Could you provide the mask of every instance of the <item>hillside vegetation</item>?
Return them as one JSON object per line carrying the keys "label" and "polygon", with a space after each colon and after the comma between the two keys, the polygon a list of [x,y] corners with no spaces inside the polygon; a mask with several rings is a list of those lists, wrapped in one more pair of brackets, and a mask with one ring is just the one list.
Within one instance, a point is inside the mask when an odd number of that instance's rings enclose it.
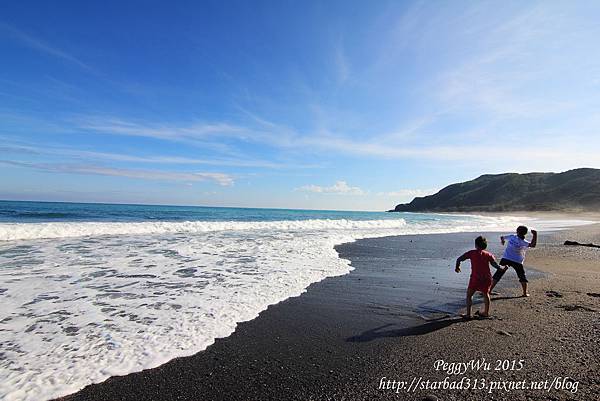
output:
{"label": "hillside vegetation", "polygon": [[483,175],[473,180],[449,185],[433,195],[415,198],[411,203],[397,205],[393,211],[424,212],[517,211],[600,211],[600,169],[581,168],[560,173],[533,173],[521,174],[511,173],[492,175]]}

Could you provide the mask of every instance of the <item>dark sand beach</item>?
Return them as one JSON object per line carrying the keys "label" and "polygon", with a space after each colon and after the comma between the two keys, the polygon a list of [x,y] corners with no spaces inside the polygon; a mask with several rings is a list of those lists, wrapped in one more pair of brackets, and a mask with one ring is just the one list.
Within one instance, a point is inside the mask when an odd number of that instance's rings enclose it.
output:
{"label": "dark sand beach", "polygon": [[[271,306],[252,321],[241,323],[231,336],[221,339],[204,351],[189,357],[176,359],[157,368],[110,379],[60,399],[64,401],[171,400],[417,400],[425,399],[460,400],[596,400],[600,390],[600,249],[563,246],[564,240],[600,243],[600,225],[541,235],[538,248],[529,251],[525,265],[531,278],[529,298],[518,298],[519,284],[511,270],[497,288],[501,295],[493,296],[492,319],[464,322],[455,313],[461,304],[469,273],[468,262],[459,276],[452,272],[454,260],[463,251],[472,247],[473,233],[390,237],[362,240],[336,247],[341,256],[350,260],[356,269],[348,275],[326,279],[310,286],[304,295]],[[457,376],[434,368],[437,360],[449,362],[485,361],[491,363],[491,370],[470,370]],[[445,380],[449,383],[485,383],[485,389],[405,389],[411,384]],[[562,389],[514,389],[522,381],[546,382]],[[523,361],[521,370],[495,370],[498,361]],[[402,390],[380,388],[383,379],[407,382]],[[411,289],[411,280],[430,284]],[[499,257],[498,243],[490,248]],[[498,234],[488,234],[493,245]],[[489,392],[491,382],[496,388]]]}

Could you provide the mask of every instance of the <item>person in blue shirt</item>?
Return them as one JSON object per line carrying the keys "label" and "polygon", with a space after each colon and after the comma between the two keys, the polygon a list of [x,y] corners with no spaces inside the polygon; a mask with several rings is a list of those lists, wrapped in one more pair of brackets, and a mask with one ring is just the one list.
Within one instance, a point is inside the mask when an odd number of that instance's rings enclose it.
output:
{"label": "person in blue shirt", "polygon": [[[532,229],[532,238],[531,243],[524,238],[528,232],[528,228],[524,226],[519,226],[516,231],[516,235],[513,234],[500,237],[502,245],[506,245],[503,256],[499,263],[501,266],[511,266],[516,272],[522,287],[522,296],[528,298],[529,294],[527,291],[528,283],[523,264],[527,248],[534,248],[537,244],[537,231]],[[505,273],[506,269],[499,269],[492,277],[493,281],[490,291],[490,293]]]}

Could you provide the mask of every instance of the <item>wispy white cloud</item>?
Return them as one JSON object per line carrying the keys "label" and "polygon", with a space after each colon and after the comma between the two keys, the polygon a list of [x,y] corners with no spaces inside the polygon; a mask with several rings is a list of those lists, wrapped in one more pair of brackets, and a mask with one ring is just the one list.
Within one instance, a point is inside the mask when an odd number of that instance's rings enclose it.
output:
{"label": "wispy white cloud", "polygon": [[[177,142],[181,141],[204,145],[209,138],[226,139],[263,145],[280,150],[317,154],[336,155],[350,155],[362,158],[381,158],[393,160],[405,160],[464,161],[472,163],[489,163],[491,159],[490,151],[503,155],[503,164],[532,160],[547,170],[554,168],[571,168],[583,163],[590,166],[600,165],[600,157],[594,149],[578,147],[575,138],[588,140],[595,131],[588,122],[587,127],[577,126],[578,133],[571,130],[549,134],[544,130],[538,129],[537,135],[529,132],[524,128],[498,133],[498,127],[476,126],[473,130],[463,129],[455,133],[446,133],[441,136],[431,125],[437,123],[437,115],[419,117],[394,131],[374,132],[355,138],[323,128],[316,131],[301,132],[287,125],[276,123],[251,113],[252,125],[247,127],[239,124],[223,123],[195,123],[175,125],[132,122],[124,119],[91,117],[77,119],[75,126],[71,127],[71,133],[81,129],[96,133],[146,137]],[[260,160],[249,160],[229,147],[235,144],[216,143],[215,153],[231,156],[211,159],[200,159],[172,156],[143,156],[84,151],[79,154],[98,159],[138,162],[184,164],[201,164],[246,167],[283,168],[312,168],[316,165],[280,163]],[[515,140],[520,142],[516,148],[513,144]],[[426,140],[427,135],[431,137],[431,141]]]}
{"label": "wispy white cloud", "polygon": [[345,83],[350,77],[351,71],[350,66],[345,50],[343,42],[340,39],[340,43],[335,47],[334,54],[334,62],[337,81],[341,84]]}
{"label": "wispy white cloud", "polygon": [[331,186],[306,185],[295,189],[296,191],[317,193],[330,194],[337,194],[360,195],[364,195],[365,191],[358,187],[349,186],[346,181],[338,181]]}
{"label": "wispy white cloud", "polygon": [[330,132],[324,128],[317,133],[301,133],[291,127],[270,121],[246,110],[245,114],[249,116],[255,125],[249,127],[227,123],[194,123],[178,125],[141,123],[112,117],[80,117],[74,120],[77,128],[88,130],[101,134],[109,134],[146,137],[171,141],[203,141],[209,138],[232,139],[241,141],[258,143],[279,149],[306,150],[313,152],[331,151],[362,156],[373,156],[391,158],[417,158],[422,157],[433,158],[452,159],[453,153],[444,148],[439,149],[409,146],[394,146],[402,139],[414,134],[432,120],[428,118],[420,119],[397,131],[367,136],[366,140],[358,140]]}
{"label": "wispy white cloud", "polygon": [[67,121],[76,132],[83,132],[104,135],[113,135],[150,138],[195,146],[204,149],[210,149],[221,155],[238,156],[240,155],[229,142],[234,141],[268,143],[270,138],[264,138],[261,132],[254,131],[247,127],[226,122],[191,122],[181,123],[136,121],[110,116],[91,116],[81,115]]}
{"label": "wispy white cloud", "polygon": [[212,181],[224,186],[230,186],[234,184],[234,180],[232,176],[223,173],[207,172],[181,172],[150,170],[135,169],[117,168],[80,164],[36,163],[25,162],[9,160],[0,160],[0,163],[4,164],[50,172],[76,174],[86,174],[124,177],[151,180],[174,181],[196,182],[194,181]]}
{"label": "wispy white cloud", "polygon": [[131,154],[91,151],[79,149],[50,147],[43,147],[27,145],[10,144],[8,145],[0,145],[0,150],[7,153],[22,154],[47,155],[66,157],[77,159],[96,160],[105,160],[121,162],[146,163],[190,165],[205,165],[239,167],[250,167],[274,169],[307,169],[318,168],[321,166],[316,164],[296,163],[287,163],[275,162],[258,159],[226,159],[222,158],[206,159],[175,156],[162,156],[158,155],[148,156],[142,156]]}
{"label": "wispy white cloud", "polygon": [[93,131],[100,133],[130,136],[136,136],[170,140],[199,140],[214,136],[223,137],[234,137],[242,139],[250,135],[250,131],[246,128],[225,123],[193,123],[185,125],[163,124],[147,124],[130,121],[112,117],[82,116],[73,120],[78,128]]}
{"label": "wispy white cloud", "polygon": [[596,57],[586,57],[595,51],[595,45],[589,39],[600,33],[597,26],[584,18],[566,3],[543,3],[529,5],[505,20],[477,33],[476,39],[470,45],[476,49],[461,60],[442,71],[438,78],[431,82],[441,101],[455,110],[485,112],[498,119],[537,119],[563,115],[585,107],[591,96],[595,99],[595,93],[580,90],[583,85],[588,88],[590,78],[600,77],[600,60]]}
{"label": "wispy white cloud", "polygon": [[[360,157],[378,157],[390,159],[408,159],[481,162],[490,160],[490,150],[502,155],[506,163],[524,160],[534,160],[540,165],[544,163],[549,166],[562,159],[564,167],[571,167],[583,161],[589,165],[600,165],[600,157],[594,149],[581,148],[572,140],[575,136],[570,133],[571,143],[557,143],[549,138],[542,143],[534,141],[526,141],[515,147],[510,141],[497,139],[511,137],[526,137],[519,132],[503,133],[499,138],[493,130],[480,129],[477,135],[484,139],[479,143],[468,137],[459,141],[445,145],[411,141],[406,141],[406,137],[418,138],[433,120],[425,117],[411,122],[396,132],[376,133],[357,139],[323,130],[317,133],[300,133],[290,127],[257,117],[255,121],[260,122],[260,126],[249,128],[228,124],[211,124],[171,126],[165,125],[160,126],[142,125],[121,120],[115,124],[105,124],[102,131],[99,125],[89,125],[102,132],[117,132],[122,135],[147,136],[169,140],[177,140],[181,138],[200,138],[213,135],[222,135],[240,140],[259,143],[275,148],[308,151],[313,153],[326,152],[330,154],[348,154]],[[175,162],[176,158],[165,158],[163,162]],[[587,131],[584,136],[590,136]],[[159,157],[155,162],[161,162]],[[445,142],[450,142],[446,137]]]}
{"label": "wispy white cloud", "polygon": [[92,70],[91,67],[74,56],[37,38],[18,29],[8,24],[0,23],[0,32],[7,36],[11,37],[19,43],[30,48],[54,57],[65,60],[82,68],[88,70]]}

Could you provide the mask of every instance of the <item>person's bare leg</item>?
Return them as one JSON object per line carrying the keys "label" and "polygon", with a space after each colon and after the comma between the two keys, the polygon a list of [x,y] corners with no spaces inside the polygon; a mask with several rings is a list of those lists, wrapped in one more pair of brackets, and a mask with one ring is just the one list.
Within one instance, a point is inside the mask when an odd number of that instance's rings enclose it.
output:
{"label": "person's bare leg", "polygon": [[464,316],[464,317],[469,318],[471,318],[472,300],[472,297],[475,291],[469,288],[467,289],[466,304],[466,313]]}
{"label": "person's bare leg", "polygon": [[528,284],[527,282],[521,282],[522,287],[523,291],[522,297],[529,297],[529,293],[527,292]]}
{"label": "person's bare leg", "polygon": [[490,294],[498,282],[497,280],[492,280],[492,284],[490,288]]}
{"label": "person's bare leg", "polygon": [[483,293],[484,301],[484,310],[483,314],[479,314],[484,317],[488,317],[489,316],[491,300],[490,298],[490,294],[488,293]]}

